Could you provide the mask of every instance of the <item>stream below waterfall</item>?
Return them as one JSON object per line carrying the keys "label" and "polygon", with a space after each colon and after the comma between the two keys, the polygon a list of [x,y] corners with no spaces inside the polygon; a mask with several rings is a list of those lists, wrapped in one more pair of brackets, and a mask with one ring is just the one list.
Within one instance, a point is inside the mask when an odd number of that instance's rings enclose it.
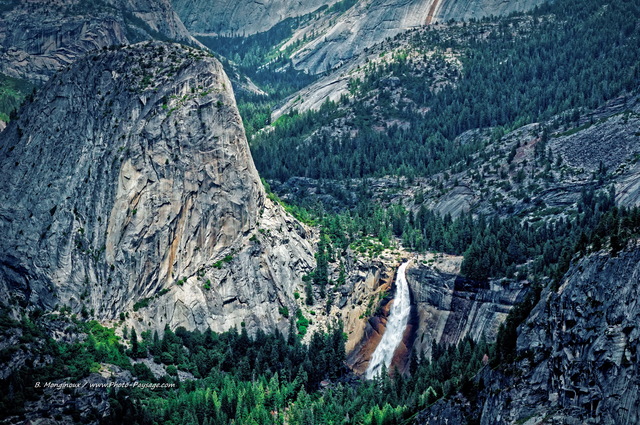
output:
{"label": "stream below waterfall", "polygon": [[370,360],[369,365],[365,373],[366,379],[371,379],[380,374],[383,369],[383,365],[388,369],[398,346],[402,341],[404,333],[408,323],[411,310],[410,299],[410,294],[405,272],[408,263],[403,263],[398,269],[396,279],[396,293],[388,318],[385,331]]}

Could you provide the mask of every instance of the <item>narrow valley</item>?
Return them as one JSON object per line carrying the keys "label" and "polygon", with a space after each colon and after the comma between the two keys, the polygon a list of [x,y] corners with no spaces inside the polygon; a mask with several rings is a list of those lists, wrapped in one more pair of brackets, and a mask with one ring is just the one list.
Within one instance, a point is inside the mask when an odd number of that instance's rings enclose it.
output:
{"label": "narrow valley", "polygon": [[226,425],[639,424],[640,156],[640,4],[634,0],[476,0],[275,0],[251,3],[205,0],[0,1],[0,338],[0,424]]}

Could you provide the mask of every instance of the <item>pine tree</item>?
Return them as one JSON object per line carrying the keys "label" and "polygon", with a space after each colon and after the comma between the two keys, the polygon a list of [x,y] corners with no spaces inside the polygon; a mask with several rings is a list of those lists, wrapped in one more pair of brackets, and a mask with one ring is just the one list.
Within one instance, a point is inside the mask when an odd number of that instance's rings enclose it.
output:
{"label": "pine tree", "polygon": [[131,330],[131,348],[129,354],[131,357],[136,358],[139,356],[139,350],[137,334],[134,327]]}

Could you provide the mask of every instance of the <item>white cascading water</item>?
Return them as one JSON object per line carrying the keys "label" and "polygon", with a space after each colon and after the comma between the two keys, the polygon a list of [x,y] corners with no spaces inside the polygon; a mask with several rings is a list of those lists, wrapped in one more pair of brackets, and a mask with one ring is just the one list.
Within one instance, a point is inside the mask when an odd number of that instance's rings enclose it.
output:
{"label": "white cascading water", "polygon": [[409,288],[406,279],[405,270],[408,263],[403,263],[399,268],[397,272],[396,283],[396,295],[390,311],[385,332],[383,335],[370,360],[369,365],[365,373],[366,379],[371,379],[380,374],[383,369],[383,364],[388,370],[394,354],[398,346],[401,342],[409,319],[411,306]]}

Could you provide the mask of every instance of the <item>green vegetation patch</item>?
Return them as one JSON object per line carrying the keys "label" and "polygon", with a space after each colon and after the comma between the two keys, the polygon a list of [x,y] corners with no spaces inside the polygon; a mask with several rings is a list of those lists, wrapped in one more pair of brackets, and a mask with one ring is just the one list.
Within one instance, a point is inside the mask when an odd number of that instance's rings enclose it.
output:
{"label": "green vegetation patch", "polygon": [[[640,20],[640,8],[633,2],[563,0],[541,6],[532,14],[498,20],[487,20],[441,29],[426,29],[409,32],[392,42],[392,47],[407,45],[414,54],[401,53],[367,66],[365,77],[349,84],[353,96],[344,98],[338,103],[329,102],[319,111],[287,116],[276,122],[274,131],[257,134],[252,143],[252,152],[258,169],[263,177],[283,181],[295,176],[322,179],[393,175],[428,176],[452,167],[465,164],[484,146],[476,142],[459,142],[455,138],[467,130],[490,127],[517,128],[527,123],[545,121],[563,112],[583,108],[594,109],[621,95],[638,91],[640,26],[633,24]],[[450,64],[453,53],[461,65],[460,70]],[[436,51],[432,56],[418,53]]]}
{"label": "green vegetation patch", "polygon": [[17,110],[25,99],[34,91],[35,85],[25,80],[14,78],[0,73],[0,120],[7,122],[9,121],[12,111]]}

